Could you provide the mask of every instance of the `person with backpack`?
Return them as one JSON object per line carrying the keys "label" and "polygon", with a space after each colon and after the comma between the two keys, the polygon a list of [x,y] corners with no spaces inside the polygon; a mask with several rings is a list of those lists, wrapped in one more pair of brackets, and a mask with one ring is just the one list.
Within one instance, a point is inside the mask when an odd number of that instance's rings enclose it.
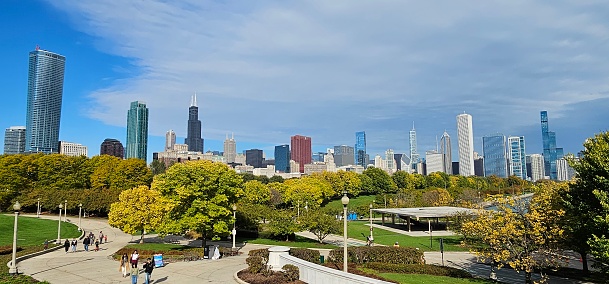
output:
{"label": "person with backpack", "polygon": [[151,280],[151,274],[154,268],[154,264],[149,257],[146,262],[143,266],[144,272],[145,270],[145,284],[149,284]]}

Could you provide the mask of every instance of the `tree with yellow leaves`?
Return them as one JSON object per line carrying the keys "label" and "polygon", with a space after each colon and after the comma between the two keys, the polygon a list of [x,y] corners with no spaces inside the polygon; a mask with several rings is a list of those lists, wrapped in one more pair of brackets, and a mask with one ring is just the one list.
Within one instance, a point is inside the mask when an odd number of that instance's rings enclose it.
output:
{"label": "tree with yellow leaves", "polygon": [[530,201],[526,199],[516,197],[498,198],[494,201],[498,210],[479,210],[477,216],[463,223],[460,229],[465,241],[482,261],[491,261],[491,278],[494,278],[494,267],[501,268],[505,263],[514,269],[525,273],[525,283],[532,283],[532,274],[534,270],[550,267],[555,267],[560,264],[561,258],[557,252],[564,232],[560,224],[560,220],[565,213],[560,204],[560,193],[568,189],[568,185],[555,183],[545,183],[535,187],[535,193]]}
{"label": "tree with yellow leaves", "polygon": [[126,190],[120,193],[118,202],[113,203],[110,207],[110,211],[108,215],[108,219],[109,225],[121,229],[124,233],[133,234],[139,231],[143,232],[139,243],[144,243],[144,232],[157,229],[161,224],[165,213],[171,209],[171,204],[167,200],[162,197],[158,191],[150,189],[146,186],[141,186]]}

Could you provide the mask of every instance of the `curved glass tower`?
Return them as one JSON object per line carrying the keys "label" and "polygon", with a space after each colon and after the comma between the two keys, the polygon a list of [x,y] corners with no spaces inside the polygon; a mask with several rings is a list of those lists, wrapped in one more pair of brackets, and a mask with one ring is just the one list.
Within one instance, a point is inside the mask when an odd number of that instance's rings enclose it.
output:
{"label": "curved glass tower", "polygon": [[26,152],[59,153],[59,135],[64,77],[65,63],[66,57],[49,51],[41,50],[37,47],[35,51],[30,51],[29,56],[28,87],[26,124]]}

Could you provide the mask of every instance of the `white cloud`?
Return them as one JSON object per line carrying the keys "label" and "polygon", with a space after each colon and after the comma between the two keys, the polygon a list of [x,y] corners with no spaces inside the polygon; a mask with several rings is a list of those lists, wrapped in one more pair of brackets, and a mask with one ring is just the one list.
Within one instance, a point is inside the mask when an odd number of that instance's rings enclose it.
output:
{"label": "white cloud", "polygon": [[520,128],[538,124],[539,110],[546,109],[555,117],[569,116],[570,105],[609,97],[607,84],[609,32],[606,22],[609,10],[601,1],[552,2],[530,1],[324,1],[182,1],[178,3],[163,1],[88,1],[64,0],[49,2],[72,16],[74,27],[99,38],[97,46],[100,50],[130,59],[136,75],[116,82],[109,88],[95,91],[90,96],[93,111],[89,115],[111,125],[124,125],[129,101],[146,100],[151,110],[150,128],[153,135],[163,135],[167,129],[176,129],[179,135],[184,136],[189,98],[195,92],[199,93],[204,138],[223,139],[225,133],[234,132],[252,141],[275,143],[286,142],[294,134],[311,135],[315,143],[331,145],[353,144],[353,132],[363,130],[376,135],[368,144],[377,149],[395,148],[397,152],[407,150],[407,133],[413,120],[417,122],[421,152],[435,144],[435,135],[455,128],[454,116],[463,111],[473,113],[477,136],[497,132],[517,134]]}

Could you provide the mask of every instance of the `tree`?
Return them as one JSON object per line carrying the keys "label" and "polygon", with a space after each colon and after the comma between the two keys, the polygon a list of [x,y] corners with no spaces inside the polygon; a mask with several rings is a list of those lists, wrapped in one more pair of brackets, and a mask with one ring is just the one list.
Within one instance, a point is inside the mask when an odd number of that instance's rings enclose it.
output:
{"label": "tree", "polygon": [[140,186],[135,188],[123,191],[119,196],[119,201],[112,204],[108,216],[109,225],[121,229],[124,233],[133,234],[139,231],[143,232],[139,243],[144,243],[144,232],[158,229],[163,220],[164,212],[171,211],[171,204],[166,199],[162,197],[158,191],[152,190],[145,186]]}
{"label": "tree", "polygon": [[414,181],[410,174],[409,173],[405,171],[400,170],[395,172],[392,176],[392,178],[394,182],[399,190],[407,190],[414,189],[415,187]]}
{"label": "tree", "polygon": [[225,164],[203,160],[199,161],[192,161],[173,165],[165,173],[156,176],[152,184],[152,189],[157,190],[170,201],[172,206],[163,225],[157,230],[162,234],[182,234],[189,230],[202,234],[204,246],[207,238],[217,239],[221,236],[230,234],[229,225],[233,225],[233,218],[232,205],[237,203],[239,198],[243,196],[242,179],[237,173]]}
{"label": "tree", "polygon": [[324,179],[326,181],[331,185],[333,192],[333,197],[338,196],[342,196],[344,191],[347,191],[350,195],[355,196],[360,194],[362,184],[358,174],[354,172],[341,171],[335,172],[329,172],[325,171],[322,173],[316,173],[311,176],[313,176]]}
{"label": "tree", "polygon": [[583,156],[578,160],[571,158],[569,162],[577,173],[574,183],[572,183],[568,192],[564,192],[564,205],[566,209],[565,223],[565,227],[567,231],[566,246],[571,249],[579,253],[581,256],[584,273],[588,273],[587,255],[590,251],[590,245],[586,240],[590,240],[594,235],[601,236],[605,231],[594,222],[590,222],[597,216],[602,215],[603,209],[601,202],[594,193],[596,189],[600,194],[609,192],[609,150],[609,132],[603,132],[587,140],[584,144]]}
{"label": "tree", "polygon": [[322,178],[315,176],[306,176],[299,179],[291,179],[284,182],[285,187],[285,191],[283,194],[283,201],[292,205],[293,206],[297,206],[304,207],[306,202],[310,208],[318,207],[325,201],[330,199],[334,193],[329,183]]}
{"label": "tree", "polygon": [[150,186],[153,179],[153,175],[152,172],[144,160],[133,158],[129,158],[131,159],[121,160],[114,171],[111,177],[111,181],[110,186],[112,188],[124,189],[128,189],[143,185]]}
{"label": "tree", "polygon": [[421,198],[424,205],[433,207],[440,206],[446,206],[450,204],[453,200],[453,199],[448,191],[442,188],[438,188],[432,189],[427,190],[422,194]]}
{"label": "tree", "polygon": [[323,240],[330,234],[335,234],[341,232],[341,223],[334,217],[320,210],[310,210],[300,218],[301,223],[304,229],[314,234],[318,238],[319,243],[323,243]]}
{"label": "tree", "polygon": [[100,156],[95,156],[89,160],[92,170],[90,177],[91,188],[96,189],[108,189],[111,187],[112,179],[115,171],[119,164],[122,160],[118,157],[107,155],[98,155]]}
{"label": "tree", "polygon": [[244,192],[244,201],[253,204],[260,204],[264,205],[269,203],[271,195],[269,188],[264,184],[256,180],[251,180],[243,184]]}
{"label": "tree", "polygon": [[[588,243],[590,246],[590,252],[594,257],[596,261],[594,267],[599,269],[603,273],[607,276],[609,276],[609,242],[608,235],[602,235],[598,236],[594,233]],[[595,223],[606,232],[609,228],[609,195],[607,192],[595,190],[594,193],[603,207],[603,213],[595,218]]]}
{"label": "tree", "polygon": [[165,164],[162,162],[158,160],[153,160],[150,165],[150,168],[153,175],[156,175],[164,173],[166,170]]}
{"label": "tree", "polygon": [[280,211],[275,211],[267,227],[268,232],[273,236],[278,237],[285,237],[285,241],[289,241],[289,237],[296,232],[301,230],[301,226],[297,223],[293,215],[293,211],[287,210],[282,210]]}
{"label": "tree", "polygon": [[370,167],[365,170],[362,174],[370,178],[370,184],[367,185],[372,187],[365,191],[372,193],[381,194],[395,193],[397,191],[397,187],[392,179],[386,172],[378,168]]}
{"label": "tree", "polygon": [[472,250],[483,260],[491,260],[492,266],[496,265],[499,269],[502,264],[506,263],[515,270],[525,272],[525,283],[532,283],[531,275],[534,270],[550,267],[556,267],[561,259],[559,251],[564,231],[561,224],[561,219],[565,212],[561,205],[560,193],[568,189],[567,184],[548,183],[535,188],[535,193],[530,201],[512,197],[496,199],[497,211],[479,209],[476,217],[463,223],[460,229],[466,243],[470,245]]}

